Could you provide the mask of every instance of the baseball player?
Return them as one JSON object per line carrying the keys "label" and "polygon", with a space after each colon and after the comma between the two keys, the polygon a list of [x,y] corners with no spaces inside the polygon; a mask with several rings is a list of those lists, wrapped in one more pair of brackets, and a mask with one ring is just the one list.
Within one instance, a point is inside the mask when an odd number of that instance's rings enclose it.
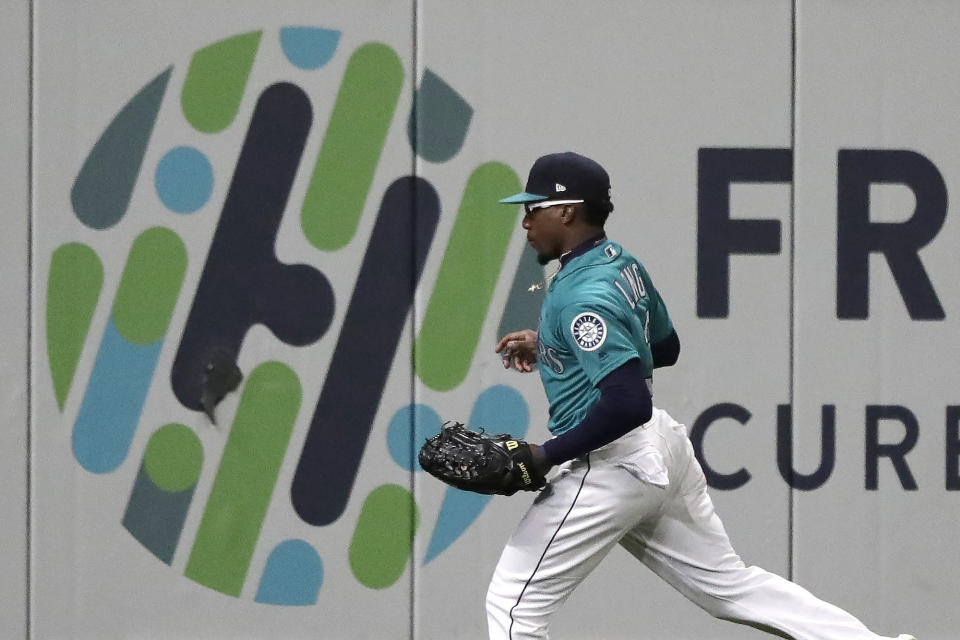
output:
{"label": "baseball player", "polygon": [[[745,565],[734,550],[706,490],[706,481],[684,427],[652,403],[653,369],[675,364],[681,347],[664,302],[641,262],[604,234],[604,224],[612,208],[608,174],[597,162],[572,152],[542,156],[532,166],[524,192],[500,201],[525,206],[522,226],[542,265],[557,258],[562,266],[549,285],[541,310],[539,330],[510,332],[495,345],[506,367],[529,373],[536,360],[549,403],[549,429],[555,437],[540,445],[530,445],[534,462],[542,473],[559,464],[551,480],[537,497],[505,547],[491,581],[486,604],[491,640],[547,639],[550,617],[617,542],[694,603],[714,616],[799,640],[879,640],[858,619],[837,607],[816,598],[802,587],[757,567]],[[897,640],[914,640],[912,636],[900,635]]]}

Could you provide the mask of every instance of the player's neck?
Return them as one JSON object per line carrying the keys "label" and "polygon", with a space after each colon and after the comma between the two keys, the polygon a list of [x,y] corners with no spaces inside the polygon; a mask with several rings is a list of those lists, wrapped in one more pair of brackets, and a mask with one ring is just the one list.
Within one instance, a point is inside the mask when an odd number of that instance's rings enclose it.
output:
{"label": "player's neck", "polygon": [[606,239],[606,234],[602,228],[592,227],[585,227],[575,235],[571,235],[571,240],[567,243],[568,249],[562,253],[559,259],[561,264],[561,268],[574,258],[585,253],[602,242]]}

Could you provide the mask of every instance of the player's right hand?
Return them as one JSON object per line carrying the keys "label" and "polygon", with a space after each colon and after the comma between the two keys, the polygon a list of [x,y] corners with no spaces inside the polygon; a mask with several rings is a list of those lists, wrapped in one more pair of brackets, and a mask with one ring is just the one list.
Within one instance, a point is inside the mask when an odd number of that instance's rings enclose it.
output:
{"label": "player's right hand", "polygon": [[530,330],[523,330],[509,333],[500,339],[495,348],[496,353],[500,354],[505,369],[513,368],[522,373],[531,372],[537,359],[537,332]]}

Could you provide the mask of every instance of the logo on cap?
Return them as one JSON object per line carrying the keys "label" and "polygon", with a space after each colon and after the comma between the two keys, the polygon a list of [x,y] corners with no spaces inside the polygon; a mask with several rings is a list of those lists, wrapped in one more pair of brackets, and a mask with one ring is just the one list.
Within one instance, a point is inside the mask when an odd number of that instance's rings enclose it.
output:
{"label": "logo on cap", "polygon": [[555,190],[558,192],[562,192],[567,190],[565,186],[559,183],[555,183]]}

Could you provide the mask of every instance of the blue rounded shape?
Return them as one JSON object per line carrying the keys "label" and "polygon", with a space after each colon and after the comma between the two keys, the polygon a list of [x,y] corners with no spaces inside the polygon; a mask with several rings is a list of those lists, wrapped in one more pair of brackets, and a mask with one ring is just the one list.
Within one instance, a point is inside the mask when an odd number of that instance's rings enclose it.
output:
{"label": "blue rounded shape", "polygon": [[269,556],[254,601],[265,604],[292,606],[316,605],[318,593],[323,581],[323,565],[320,557],[310,544],[300,539],[291,539],[282,542],[276,546]]}
{"label": "blue rounded shape", "polygon": [[420,404],[404,406],[396,412],[390,421],[387,432],[388,448],[391,456],[396,463],[405,470],[423,471],[416,458],[419,450],[425,440],[439,433],[443,422],[439,415],[429,406]]}
{"label": "blue rounded shape", "polygon": [[168,151],[159,162],[155,174],[155,185],[159,198],[167,208],[174,212],[182,214],[193,213],[202,207],[209,200],[213,187],[213,168],[207,157],[194,147],[179,146]]}
{"label": "blue rounded shape", "polygon": [[524,438],[529,425],[529,407],[520,392],[513,388],[505,385],[495,385],[488,388],[479,394],[470,415],[470,426],[474,428],[483,427],[488,433],[507,433],[512,435],[516,438]]}
{"label": "blue rounded shape", "polygon": [[334,30],[310,27],[286,27],[281,29],[281,47],[288,60],[300,69],[311,70],[322,67],[333,57],[340,39],[340,31]]}

